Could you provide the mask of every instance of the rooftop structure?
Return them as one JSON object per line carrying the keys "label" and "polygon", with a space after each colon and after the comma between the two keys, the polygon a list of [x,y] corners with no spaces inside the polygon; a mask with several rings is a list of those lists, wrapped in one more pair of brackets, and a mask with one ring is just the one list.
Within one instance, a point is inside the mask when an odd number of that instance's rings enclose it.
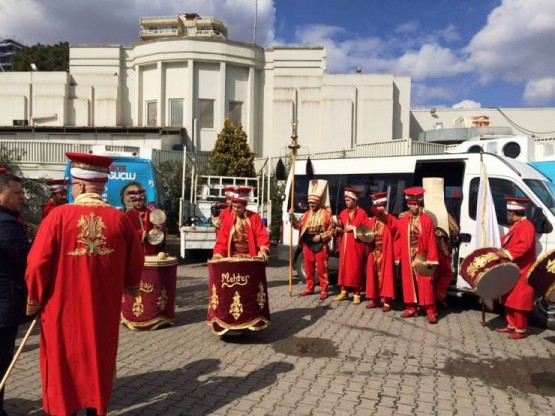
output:
{"label": "rooftop structure", "polygon": [[13,55],[20,49],[25,46],[11,39],[0,39],[0,72],[5,71],[11,71],[12,67],[11,60]]}
{"label": "rooftop structure", "polygon": [[195,13],[182,13],[177,16],[155,17],[140,18],[140,40],[144,41],[157,39],[176,38],[212,38],[220,40],[227,40],[227,27],[223,22],[212,17],[202,17]]}

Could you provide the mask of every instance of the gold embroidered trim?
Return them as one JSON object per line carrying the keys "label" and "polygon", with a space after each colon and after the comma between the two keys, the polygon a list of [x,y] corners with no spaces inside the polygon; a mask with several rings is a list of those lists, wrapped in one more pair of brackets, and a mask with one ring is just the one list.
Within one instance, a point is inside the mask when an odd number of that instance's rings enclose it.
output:
{"label": "gold embroidered trim", "polygon": [[259,283],[259,290],[257,296],[257,302],[261,310],[264,306],[266,302],[266,295],[264,291],[264,287],[262,283]]}
{"label": "gold embroidered trim", "polygon": [[[260,331],[270,326],[271,324],[270,320],[262,316],[259,316],[246,323],[239,325],[231,325],[224,322],[218,318],[213,318],[206,323],[212,327],[212,332],[217,335],[223,335],[230,330],[240,330],[247,329],[253,331]],[[215,331],[213,324],[215,323],[224,329],[220,331]],[[262,323],[262,325],[258,324]]]}
{"label": "gold embroidered trim", "polygon": [[219,303],[219,298],[217,294],[217,289],[215,285],[213,283],[212,290],[209,302],[211,307],[215,310],[218,307]]}
{"label": "gold embroidered trim", "polygon": [[113,253],[114,249],[103,247],[106,242],[106,238],[102,231],[106,228],[102,217],[96,216],[94,211],[87,216],[83,214],[77,222],[77,227],[81,228],[81,232],[77,235],[77,243],[83,244],[86,247],[81,247],[67,253],[67,254],[72,256],[93,255],[107,255]]}
{"label": "gold embroidered trim", "polygon": [[139,296],[135,298],[135,302],[133,303],[132,310],[133,314],[137,317],[139,317],[144,311],[144,306],[142,303],[142,298],[139,294]]}
{"label": "gold embroidered trim", "polygon": [[148,326],[153,325],[149,330],[153,330],[163,325],[174,325],[174,320],[169,318],[163,317],[158,317],[148,321],[142,322],[132,322],[124,318],[123,314],[121,314],[121,323],[125,325],[128,328],[132,330],[139,330]]}
{"label": "gold embroidered trim", "polygon": [[243,306],[241,302],[241,298],[239,293],[236,291],[233,297],[233,301],[231,305],[230,304],[230,308],[229,312],[237,321],[243,312]]}
{"label": "gold embroidered trim", "polygon": [[164,287],[162,287],[160,294],[160,295],[157,300],[157,304],[161,310],[165,309],[166,305],[167,305],[168,297],[166,293],[166,288]]}

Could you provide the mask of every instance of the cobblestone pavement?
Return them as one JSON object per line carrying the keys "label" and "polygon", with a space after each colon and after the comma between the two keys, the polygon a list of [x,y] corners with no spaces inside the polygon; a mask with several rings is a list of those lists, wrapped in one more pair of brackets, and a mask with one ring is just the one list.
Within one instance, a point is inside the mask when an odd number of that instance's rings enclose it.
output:
{"label": "cobblestone pavement", "polygon": [[[293,285],[293,298],[288,295],[288,265],[273,259],[267,267],[272,324],[266,331],[225,341],[214,335],[206,324],[207,297],[207,267],[203,261],[179,265],[175,327],[148,332],[135,332],[122,327],[117,367],[118,373],[109,410],[121,415],[373,415],[540,415],[555,414],[555,332],[532,327],[528,339],[514,341],[492,330],[505,322],[498,314],[487,313],[485,328],[480,324],[481,312],[475,299],[450,299],[451,308],[442,314],[438,325],[429,325],[424,317],[404,319],[399,317],[402,304],[396,304],[394,311],[386,313],[345,302],[320,301],[317,296],[299,297],[302,285]],[[41,388],[38,360],[38,329],[35,329],[8,383],[6,395],[6,409],[10,415],[41,415]],[[27,328],[21,328],[19,342]]]}

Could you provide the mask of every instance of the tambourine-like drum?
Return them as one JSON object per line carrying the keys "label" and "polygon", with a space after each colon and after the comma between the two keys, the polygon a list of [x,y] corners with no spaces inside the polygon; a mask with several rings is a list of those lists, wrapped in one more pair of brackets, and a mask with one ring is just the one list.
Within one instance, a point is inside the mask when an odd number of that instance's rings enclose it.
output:
{"label": "tambourine-like drum", "polygon": [[147,233],[146,238],[149,244],[153,245],[157,245],[160,244],[164,241],[165,235],[164,237],[164,233],[161,229],[155,228],[153,228]]}
{"label": "tambourine-like drum", "polygon": [[555,250],[551,250],[538,258],[529,270],[527,277],[528,284],[537,292],[543,296],[549,303],[555,303]]}
{"label": "tambourine-like drum", "polygon": [[218,335],[223,335],[230,330],[245,330],[258,331],[264,329],[270,325],[270,316],[269,303],[265,270],[265,261],[261,258],[256,257],[252,258],[230,257],[232,258],[213,259],[208,261],[209,281],[209,304],[207,317],[208,325],[212,326],[213,332]]}
{"label": "tambourine-like drum", "polygon": [[476,294],[483,298],[494,299],[500,297],[510,291],[517,283],[520,273],[518,266],[506,259],[500,258],[496,248],[487,247],[475,250],[464,259],[461,265],[460,273],[464,280],[475,290]]}
{"label": "tambourine-like drum", "polygon": [[160,209],[155,209],[150,212],[150,222],[153,224],[157,225],[161,225],[165,223],[166,221],[166,215],[164,211]]}
{"label": "tambourine-like drum", "polygon": [[176,286],[177,260],[175,257],[165,257],[159,254],[158,256],[145,256],[145,262],[142,274],[140,289],[140,293],[138,297],[134,297],[129,294],[124,294],[122,307],[121,318],[123,324],[129,328],[135,330],[152,330],[165,325],[173,325],[175,317],[175,304]]}

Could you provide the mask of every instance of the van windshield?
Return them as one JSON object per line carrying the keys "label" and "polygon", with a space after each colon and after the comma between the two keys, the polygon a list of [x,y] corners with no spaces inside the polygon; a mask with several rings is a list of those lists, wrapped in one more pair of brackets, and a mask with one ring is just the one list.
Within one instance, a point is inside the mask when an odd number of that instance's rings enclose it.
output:
{"label": "van windshield", "polygon": [[525,179],[524,181],[542,202],[545,206],[549,208],[552,213],[555,214],[555,185],[551,182],[541,180],[537,180]]}

